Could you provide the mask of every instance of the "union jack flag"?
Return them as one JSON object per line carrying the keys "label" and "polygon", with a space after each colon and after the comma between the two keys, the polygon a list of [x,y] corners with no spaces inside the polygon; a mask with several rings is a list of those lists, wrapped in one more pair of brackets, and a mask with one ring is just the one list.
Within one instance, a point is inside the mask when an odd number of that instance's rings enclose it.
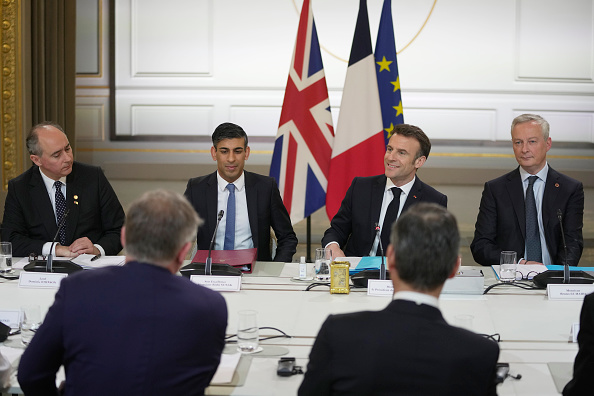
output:
{"label": "union jack flag", "polygon": [[269,175],[276,179],[284,204],[288,211],[293,224],[297,223],[325,205],[329,168],[334,137],[327,86],[322,61],[310,0],[305,0],[301,12],[296,42],[285,94]]}

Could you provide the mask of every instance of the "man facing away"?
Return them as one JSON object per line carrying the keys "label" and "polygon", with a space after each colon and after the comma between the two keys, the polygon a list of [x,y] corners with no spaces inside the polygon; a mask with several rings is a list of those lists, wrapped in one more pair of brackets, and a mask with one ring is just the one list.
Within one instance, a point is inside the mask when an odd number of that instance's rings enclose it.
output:
{"label": "man facing away", "polygon": [[451,326],[446,323],[438,307],[438,298],[446,279],[455,276],[460,264],[458,253],[460,238],[456,220],[444,207],[431,203],[419,203],[402,215],[392,226],[391,243],[387,248],[388,267],[395,294],[391,303],[383,311],[369,311],[329,316],[322,326],[310,354],[308,368],[298,395],[424,395],[495,395],[495,372],[500,348],[495,342],[464,329]]}
{"label": "man facing away", "polygon": [[[116,255],[121,251],[120,232],[125,216],[119,200],[100,168],[73,161],[73,155],[67,136],[59,125],[47,121],[32,127],[25,142],[34,166],[19,176],[9,181],[2,225],[2,240],[11,242],[14,256],[25,257],[32,253],[39,255],[53,254],[64,257],[75,257],[83,253],[97,255]],[[52,242],[65,215],[64,224],[53,248]]]}
{"label": "man facing away", "polygon": [[176,275],[192,245],[196,228],[201,221],[185,198],[176,193],[158,190],[144,194],[130,206],[125,226],[122,230],[122,240],[127,252],[125,265],[85,271],[71,275],[63,280],[44,321],[22,356],[18,370],[18,380],[25,395],[58,395],[55,375],[61,365],[65,366],[66,378],[63,388],[64,395],[174,395],[203,395],[217,368],[223,348],[227,319],[226,302],[219,293],[193,283],[188,279]]}
{"label": "man facing away", "polygon": [[[227,250],[257,248],[257,261],[291,262],[298,242],[287,211],[283,203],[276,183],[273,178],[246,171],[244,165],[250,154],[247,134],[240,126],[227,122],[218,126],[212,135],[213,146],[211,150],[212,159],[217,162],[217,171],[208,175],[190,179],[184,194],[197,212],[205,221],[198,231],[197,240],[197,249],[208,250],[216,225],[218,212],[224,211],[216,236],[215,250]],[[272,258],[271,247],[271,226],[274,231],[277,241],[276,255]]]}
{"label": "man facing away", "polygon": [[[522,264],[530,264],[541,263],[547,265],[556,264],[577,266],[583,250],[583,232],[584,192],[582,183],[556,171],[548,165],[546,155],[553,143],[549,135],[549,123],[539,115],[523,114],[513,120],[511,128],[513,150],[519,167],[507,174],[485,183],[475,228],[474,238],[470,246],[475,262],[485,266],[499,264],[501,251],[515,251]],[[562,230],[564,230],[567,256],[564,247]]]}
{"label": "man facing away", "polygon": [[[374,256],[382,254],[379,244],[380,238],[384,252],[389,242],[391,224],[403,213],[418,202],[432,202],[447,207],[447,197],[423,182],[416,175],[417,170],[423,166],[429,155],[431,147],[430,140],[420,128],[407,124],[400,124],[395,126],[393,133],[389,140],[384,158],[385,174],[371,177],[355,177],[347,192],[339,210],[332,220],[322,239],[322,245],[331,249],[333,258],[347,256]],[[376,224],[380,227],[381,231],[377,237]]]}

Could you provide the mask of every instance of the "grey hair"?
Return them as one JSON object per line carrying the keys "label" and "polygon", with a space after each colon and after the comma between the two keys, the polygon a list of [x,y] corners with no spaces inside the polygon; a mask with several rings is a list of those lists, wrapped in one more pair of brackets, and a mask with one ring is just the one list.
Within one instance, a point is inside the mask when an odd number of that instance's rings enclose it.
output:
{"label": "grey hair", "polygon": [[547,140],[549,137],[550,126],[548,122],[542,117],[538,115],[532,114],[523,114],[518,116],[512,121],[511,130],[512,132],[516,125],[528,122],[534,122],[541,127],[542,134],[544,139]]}
{"label": "grey hair", "polygon": [[44,121],[34,126],[30,129],[26,138],[26,143],[27,149],[30,155],[41,156],[43,153],[39,143],[38,129],[49,126],[53,127],[59,130],[66,135],[64,129],[59,125],[51,121]]}

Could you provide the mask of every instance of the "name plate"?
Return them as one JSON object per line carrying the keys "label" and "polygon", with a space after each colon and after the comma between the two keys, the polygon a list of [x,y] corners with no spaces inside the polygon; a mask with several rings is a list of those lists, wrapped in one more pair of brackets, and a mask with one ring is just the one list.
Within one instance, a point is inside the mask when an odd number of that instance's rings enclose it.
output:
{"label": "name plate", "polygon": [[594,292],[594,284],[547,284],[547,294],[549,300],[583,300],[586,295]]}
{"label": "name plate", "polygon": [[190,280],[195,283],[214,290],[221,291],[241,291],[241,276],[223,276],[195,275],[191,275]]}
{"label": "name plate", "polygon": [[374,296],[392,296],[394,293],[394,289],[391,280],[385,280],[369,279],[368,282],[367,294]]}
{"label": "name plate", "polygon": [[16,329],[20,328],[20,311],[18,310],[4,310],[0,311],[0,321],[11,328]]}
{"label": "name plate", "polygon": [[19,282],[19,287],[28,288],[59,288],[61,282],[68,274],[57,273],[35,272],[27,272],[23,271],[20,275]]}

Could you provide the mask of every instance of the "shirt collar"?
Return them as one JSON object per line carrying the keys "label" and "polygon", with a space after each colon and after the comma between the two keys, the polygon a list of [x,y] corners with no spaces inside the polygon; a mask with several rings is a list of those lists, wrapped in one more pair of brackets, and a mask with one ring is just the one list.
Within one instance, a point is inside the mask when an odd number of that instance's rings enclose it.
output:
{"label": "shirt collar", "polygon": [[428,294],[411,291],[398,291],[393,296],[393,300],[405,300],[414,302],[418,305],[424,304],[438,308],[439,308],[438,299]]}
{"label": "shirt collar", "polygon": [[[245,174],[242,170],[242,173],[239,178],[235,180],[232,184],[234,184],[237,191],[242,191],[245,185]],[[226,190],[226,186],[230,183],[221,177],[218,171],[217,172],[217,179],[219,190],[222,192]]]}
{"label": "shirt collar", "polygon": [[[412,180],[409,182],[400,187],[397,187],[407,196],[408,196],[416,180],[416,176],[414,176]],[[395,185],[390,178],[387,178],[385,190],[386,191],[394,187],[396,187]]]}
{"label": "shirt collar", "polygon": [[[545,181],[546,181],[549,169],[548,162],[546,162],[544,167],[536,174],[535,174],[540,180]],[[526,171],[520,166],[519,169],[522,180],[522,182],[525,182],[528,177],[532,176],[534,175],[532,175]]]}
{"label": "shirt collar", "polygon": [[[52,179],[45,175],[41,168],[39,168],[40,174],[45,185],[48,191],[52,191],[52,190],[54,186],[55,180]],[[60,181],[65,185],[66,185],[66,176],[62,176],[59,180]]]}

